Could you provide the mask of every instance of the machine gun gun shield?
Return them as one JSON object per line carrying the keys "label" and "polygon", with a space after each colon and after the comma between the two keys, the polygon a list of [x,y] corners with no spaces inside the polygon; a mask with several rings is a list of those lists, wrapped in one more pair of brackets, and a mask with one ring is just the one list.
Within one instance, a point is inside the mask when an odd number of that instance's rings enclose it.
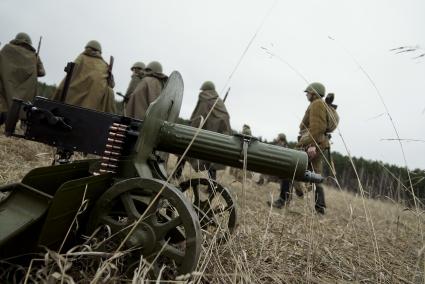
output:
{"label": "machine gun gun shield", "polygon": [[164,121],[174,122],[178,119],[183,96],[183,80],[179,72],[172,72],[161,94],[149,107],[146,113],[146,116],[143,122],[143,129],[137,143],[136,150],[135,164],[139,174],[146,176],[150,174],[150,170],[146,168],[146,161],[148,160],[157,144],[160,130]]}

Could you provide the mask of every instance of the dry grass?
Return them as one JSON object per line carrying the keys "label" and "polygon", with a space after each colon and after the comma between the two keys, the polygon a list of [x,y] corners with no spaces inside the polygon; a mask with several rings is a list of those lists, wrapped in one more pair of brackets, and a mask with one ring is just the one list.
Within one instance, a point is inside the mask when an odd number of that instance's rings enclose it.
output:
{"label": "dry grass", "polygon": [[[423,246],[422,229],[423,216],[418,216],[398,205],[374,200],[365,200],[369,215],[373,220],[378,248],[377,252],[374,243],[374,237],[368,226],[361,199],[346,192],[341,192],[332,188],[326,188],[328,209],[325,216],[315,216],[312,207],[312,192],[303,199],[295,198],[288,208],[280,210],[267,208],[265,201],[278,194],[278,184],[270,184],[266,186],[260,187],[253,185],[247,187],[247,210],[240,214],[248,220],[245,227],[240,227],[233,239],[238,248],[227,248],[220,254],[220,258],[230,260],[224,267],[232,268],[236,266],[233,259],[226,257],[230,250],[237,251],[244,265],[244,271],[227,270],[220,273],[236,272],[240,275],[249,276],[248,282],[263,283],[288,283],[301,282],[322,283],[352,281],[378,283],[415,282],[423,280],[423,269],[418,270],[418,261],[423,264],[418,255]],[[211,264],[211,270],[207,272],[209,278],[218,280],[217,271]],[[241,186],[233,183],[232,189],[236,196],[242,196]],[[231,182],[228,176],[224,176],[221,182],[230,186]]]}
{"label": "dry grass", "polygon": [[[192,282],[197,283],[342,283],[346,282],[369,283],[424,283],[423,228],[423,214],[407,209],[399,204],[374,200],[363,200],[357,196],[331,188],[326,188],[328,209],[326,216],[316,216],[312,207],[312,193],[308,193],[303,199],[294,198],[289,207],[281,210],[270,209],[265,202],[278,194],[278,185],[273,183],[261,187],[248,180],[243,194],[241,182],[235,182],[233,177],[225,173],[219,173],[218,181],[230,189],[238,201],[239,215],[239,227],[228,243],[219,246],[212,242],[205,242],[198,270],[188,280],[176,281],[180,283]],[[28,279],[35,282],[88,283],[109,254],[92,252],[90,239],[86,244],[61,254],[49,251],[39,261],[35,261],[28,274]],[[49,165],[52,154],[51,148],[32,142],[7,138],[0,136],[0,184],[19,181],[25,173],[36,166]],[[102,277],[106,282],[124,281],[118,268],[122,258],[117,256],[108,266]],[[141,262],[139,274],[127,282],[142,283],[146,280],[147,263]],[[369,221],[373,221],[374,233],[371,229]],[[244,211],[240,210],[245,203]],[[185,175],[190,172],[186,168]]]}
{"label": "dry grass", "polygon": [[[0,184],[4,184],[18,181],[28,172],[35,167],[50,165],[53,154],[52,148],[39,143],[32,142],[21,139],[13,138],[7,138],[0,134],[0,180]],[[0,133],[5,131],[0,127]]]}

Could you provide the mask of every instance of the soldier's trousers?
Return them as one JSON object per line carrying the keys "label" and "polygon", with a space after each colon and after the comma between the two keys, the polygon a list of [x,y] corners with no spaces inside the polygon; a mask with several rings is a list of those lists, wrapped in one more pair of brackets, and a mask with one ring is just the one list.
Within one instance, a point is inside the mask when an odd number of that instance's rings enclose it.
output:
{"label": "soldier's trousers", "polygon": [[[314,193],[315,207],[316,211],[322,211],[326,208],[325,195],[323,186],[319,184],[316,184]],[[321,174],[323,171],[323,164],[322,159],[323,159],[321,155],[319,155],[311,161],[309,163],[309,170],[313,171],[313,172]],[[291,186],[290,181],[288,181],[282,180],[281,185],[281,192],[280,196],[284,201],[288,201],[290,200],[291,192]]]}
{"label": "soldier's trousers", "polygon": [[[315,209],[318,210],[322,210],[327,207],[326,206],[324,190],[322,186],[323,185],[318,184],[316,185],[315,194]],[[321,154],[318,154],[310,163],[309,168],[316,173],[322,174],[323,172],[323,158]]]}
{"label": "soldier's trousers", "polygon": [[[316,185],[316,188],[314,192],[315,200],[315,209],[318,210],[325,209],[326,207],[325,196],[323,187],[320,185]],[[291,200],[292,192],[291,182],[288,180],[281,180],[280,189],[280,197],[283,201],[288,202]]]}
{"label": "soldier's trousers", "polygon": [[6,122],[7,114],[7,112],[0,112],[0,126],[4,123]]}
{"label": "soldier's trousers", "polygon": [[291,198],[291,181],[287,179],[282,179],[280,182],[280,198],[285,201],[288,202]]}
{"label": "soldier's trousers", "polygon": [[315,194],[315,209],[318,210],[326,208],[325,197],[324,190],[322,186],[320,185],[316,185]]}

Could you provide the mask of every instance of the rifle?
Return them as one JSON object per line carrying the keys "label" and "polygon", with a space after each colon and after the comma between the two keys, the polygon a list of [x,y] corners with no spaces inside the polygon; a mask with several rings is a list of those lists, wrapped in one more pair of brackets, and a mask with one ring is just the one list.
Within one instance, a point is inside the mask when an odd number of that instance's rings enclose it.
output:
{"label": "rifle", "polygon": [[68,91],[71,79],[75,64],[74,62],[68,62],[64,70],[67,74],[65,78],[65,79],[61,95],[60,100],[61,102],[65,102],[66,98],[67,92]]}
{"label": "rifle", "polygon": [[39,55],[40,49],[41,48],[42,36],[40,36],[37,49],[36,52],[36,57],[40,56]]}
{"label": "rifle", "polygon": [[223,104],[225,102],[230,91],[230,87],[229,87],[223,99]]}
{"label": "rifle", "polygon": [[124,95],[120,92],[116,92],[117,95],[121,97],[122,97],[124,102],[127,103],[129,99],[130,98]]}
{"label": "rifle", "polygon": [[111,73],[112,73],[113,66],[114,62],[114,58],[111,54],[108,68],[108,72]]}
{"label": "rifle", "polygon": [[109,64],[108,69],[108,75],[107,82],[108,80],[108,84],[112,89],[115,85],[115,84],[112,72],[114,61],[114,57],[112,56],[110,56]]}

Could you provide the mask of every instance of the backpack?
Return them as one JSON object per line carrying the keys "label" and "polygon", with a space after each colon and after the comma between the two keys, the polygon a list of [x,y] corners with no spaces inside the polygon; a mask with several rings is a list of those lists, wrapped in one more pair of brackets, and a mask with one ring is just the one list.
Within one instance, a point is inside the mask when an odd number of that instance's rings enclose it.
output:
{"label": "backpack", "polygon": [[339,116],[336,109],[337,109],[337,105],[333,104],[334,97],[334,93],[329,93],[326,97],[325,99],[327,112],[327,126],[326,133],[331,133],[337,128],[339,121]]}

